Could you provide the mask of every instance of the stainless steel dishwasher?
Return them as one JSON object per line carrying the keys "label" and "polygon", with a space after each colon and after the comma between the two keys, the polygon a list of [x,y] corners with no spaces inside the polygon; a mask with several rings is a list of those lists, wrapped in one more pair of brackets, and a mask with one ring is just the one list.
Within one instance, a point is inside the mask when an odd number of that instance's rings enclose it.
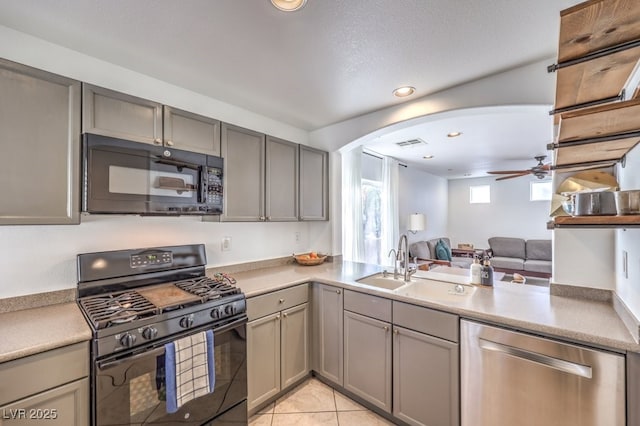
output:
{"label": "stainless steel dishwasher", "polygon": [[625,426],[625,358],[621,355],[559,342],[465,320],[461,320],[461,426]]}

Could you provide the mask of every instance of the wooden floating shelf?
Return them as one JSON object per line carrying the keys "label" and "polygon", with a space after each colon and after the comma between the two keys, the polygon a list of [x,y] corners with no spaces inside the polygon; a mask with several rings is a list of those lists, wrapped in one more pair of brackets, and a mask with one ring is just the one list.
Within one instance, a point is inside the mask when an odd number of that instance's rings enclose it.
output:
{"label": "wooden floating shelf", "polygon": [[640,3],[636,0],[591,0],[561,11],[558,62],[564,62],[581,57],[593,52],[640,38]]}
{"label": "wooden floating shelf", "polygon": [[557,216],[548,224],[552,227],[558,228],[559,227],[612,227],[616,228],[631,227],[640,227],[640,215],[623,215],[621,216]]}
{"label": "wooden floating shelf", "polygon": [[558,143],[560,143],[590,138],[597,136],[613,135],[638,130],[640,130],[640,99],[634,99],[632,100],[593,107],[581,110],[562,113],[560,116],[560,124],[558,136]]}

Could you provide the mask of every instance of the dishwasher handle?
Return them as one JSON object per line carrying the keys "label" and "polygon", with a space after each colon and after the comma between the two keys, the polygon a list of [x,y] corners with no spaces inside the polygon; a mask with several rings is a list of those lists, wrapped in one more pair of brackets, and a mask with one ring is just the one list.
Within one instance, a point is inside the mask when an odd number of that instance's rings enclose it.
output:
{"label": "dishwasher handle", "polygon": [[592,367],[556,358],[527,350],[480,338],[479,339],[479,344],[482,349],[501,353],[518,358],[519,358],[567,373],[591,379],[592,377]]}

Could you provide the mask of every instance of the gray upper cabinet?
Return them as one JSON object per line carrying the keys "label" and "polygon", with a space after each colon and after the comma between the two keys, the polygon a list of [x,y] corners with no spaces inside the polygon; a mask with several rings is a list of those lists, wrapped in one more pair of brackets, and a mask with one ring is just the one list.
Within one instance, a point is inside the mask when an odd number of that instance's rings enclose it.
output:
{"label": "gray upper cabinet", "polygon": [[224,159],[225,196],[223,221],[298,221],[298,145],[296,144],[232,125],[223,122],[221,136],[222,155]]}
{"label": "gray upper cabinet", "polygon": [[329,171],[328,162],[328,153],[324,151],[319,150],[305,146],[300,146],[300,220],[308,221],[319,220],[328,220],[328,188],[329,182],[328,175]]}
{"label": "gray upper cabinet", "polygon": [[265,169],[266,177],[265,209],[267,221],[298,221],[298,175],[299,171],[298,162],[298,144],[267,136],[266,141],[266,165]]}
{"label": "gray upper cabinet", "polygon": [[265,172],[264,174],[265,135],[254,131],[223,123],[221,137],[221,149],[224,160],[224,213],[220,220],[227,221],[259,221],[265,219],[264,204]]}
{"label": "gray upper cabinet", "polygon": [[185,150],[203,153],[215,156],[220,156],[220,121],[207,117],[170,107],[165,105],[163,108],[164,116],[163,123],[163,141],[165,145]]}
{"label": "gray upper cabinet", "polygon": [[341,386],[343,385],[343,371],[344,366],[343,351],[343,307],[344,299],[342,289],[324,284],[313,283],[313,313],[314,317],[313,326],[313,369],[321,376]]}
{"label": "gray upper cabinet", "polygon": [[4,201],[0,206],[0,224],[79,224],[79,212],[80,116],[81,86],[80,82],[11,62],[0,59],[0,142],[4,150],[0,160],[0,198]]}
{"label": "gray upper cabinet", "polygon": [[87,133],[92,133],[151,144],[162,144],[162,105],[156,102],[121,93],[84,83],[83,88],[83,107],[82,132]]}
{"label": "gray upper cabinet", "polygon": [[84,83],[83,88],[83,121],[82,126],[83,132],[91,133],[129,140],[220,156],[220,122],[214,119],[168,106],[152,101]]}

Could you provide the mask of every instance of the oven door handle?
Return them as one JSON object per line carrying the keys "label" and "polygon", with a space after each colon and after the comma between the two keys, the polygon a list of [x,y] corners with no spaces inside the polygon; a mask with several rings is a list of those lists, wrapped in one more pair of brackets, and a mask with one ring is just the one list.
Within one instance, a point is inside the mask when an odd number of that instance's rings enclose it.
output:
{"label": "oven door handle", "polygon": [[135,361],[140,358],[152,356],[158,356],[164,353],[165,349],[163,344],[163,346],[157,348],[150,351],[146,351],[133,356],[129,356],[122,358],[114,360],[100,361],[97,364],[98,369],[102,370],[114,367],[124,363],[130,363]]}

